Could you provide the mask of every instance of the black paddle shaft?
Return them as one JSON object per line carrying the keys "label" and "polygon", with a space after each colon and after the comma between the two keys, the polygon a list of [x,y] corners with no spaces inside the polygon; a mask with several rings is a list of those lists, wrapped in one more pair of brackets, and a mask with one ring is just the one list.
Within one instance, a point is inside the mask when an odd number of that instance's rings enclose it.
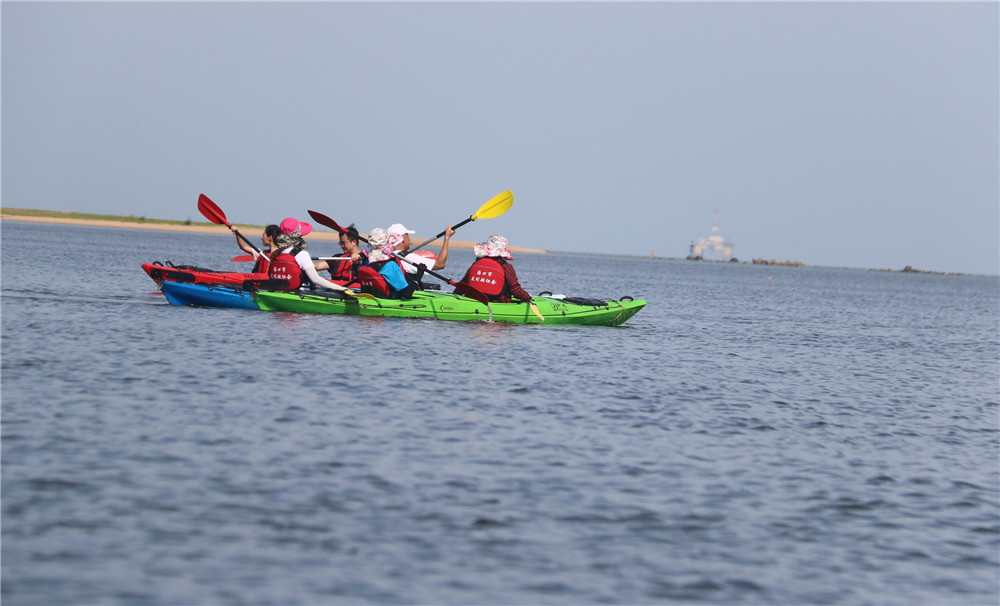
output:
{"label": "black paddle shaft", "polygon": [[[229,223],[225,214],[220,207],[204,194],[201,194],[198,202],[198,207],[204,216],[214,223],[219,224],[223,224],[232,229],[232,225]],[[261,251],[237,229],[235,234],[260,255]]]}
{"label": "black paddle shaft", "polygon": [[259,254],[264,254],[256,246],[237,229],[235,233],[238,237],[250,246],[254,250]]}
{"label": "black paddle shaft", "polygon": [[[446,233],[446,231],[442,231],[434,237],[425,241],[417,246],[411,249],[407,252],[414,252],[443,237]],[[450,228],[454,231],[460,227],[474,220],[471,216],[454,225]]]}
{"label": "black paddle shaft", "polygon": [[[331,218],[317,211],[309,210],[309,213],[318,223],[342,233],[346,231],[335,221]],[[469,291],[472,298],[474,298],[484,304],[488,303],[488,297],[470,285],[462,283],[461,287]],[[453,286],[459,286],[460,284],[427,268],[425,272]],[[394,250],[391,255],[396,259],[401,260],[406,260]],[[359,235],[360,240],[370,245],[370,242],[365,238]],[[472,220],[471,218],[461,224]],[[477,296],[470,293],[475,293]]]}

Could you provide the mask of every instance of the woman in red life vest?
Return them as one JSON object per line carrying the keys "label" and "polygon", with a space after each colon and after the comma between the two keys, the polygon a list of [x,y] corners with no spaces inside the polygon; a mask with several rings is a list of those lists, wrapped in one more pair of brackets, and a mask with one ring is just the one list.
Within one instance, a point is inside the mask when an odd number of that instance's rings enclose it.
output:
{"label": "woman in red life vest", "polygon": [[512,302],[512,298],[522,301],[531,301],[533,297],[521,287],[512,264],[513,257],[508,247],[507,239],[498,235],[492,235],[486,242],[475,245],[474,252],[477,259],[467,271],[462,280],[488,296],[491,302],[506,303]]}
{"label": "woman in red life vest", "polygon": [[303,237],[312,231],[310,223],[300,222],[293,218],[286,218],[279,226],[281,232],[275,239],[275,250],[271,253],[268,276],[271,280],[288,280],[290,289],[313,289],[321,287],[337,291],[345,291],[345,287],[320,277],[312,260]]}
{"label": "woman in red life vest", "polygon": [[234,225],[230,227],[231,231],[236,237],[239,248],[245,252],[254,256],[255,264],[252,270],[253,273],[267,273],[269,261],[269,254],[275,250],[275,240],[281,233],[280,229],[278,225],[270,224],[265,227],[261,237],[263,249],[263,253],[256,251],[239,237],[238,230]]}

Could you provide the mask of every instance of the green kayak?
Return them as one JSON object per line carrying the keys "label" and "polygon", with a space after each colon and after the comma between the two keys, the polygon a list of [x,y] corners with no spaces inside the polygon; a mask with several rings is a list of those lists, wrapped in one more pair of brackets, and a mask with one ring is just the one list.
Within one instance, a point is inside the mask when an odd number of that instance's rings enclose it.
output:
{"label": "green kayak", "polygon": [[[364,294],[359,298],[345,297],[333,292],[257,291],[253,296],[261,310],[325,314],[341,314],[388,317],[419,318],[460,321],[489,321],[506,323],[535,324],[543,323],[527,303],[492,303],[488,306],[473,299],[451,293],[432,291],[415,291],[412,299],[406,300],[374,298]],[[633,300],[627,297],[619,301],[607,301],[599,299],[563,298],[536,296],[534,302],[545,324],[570,324],[615,326],[620,325],[637,313],[647,303],[643,300]]]}

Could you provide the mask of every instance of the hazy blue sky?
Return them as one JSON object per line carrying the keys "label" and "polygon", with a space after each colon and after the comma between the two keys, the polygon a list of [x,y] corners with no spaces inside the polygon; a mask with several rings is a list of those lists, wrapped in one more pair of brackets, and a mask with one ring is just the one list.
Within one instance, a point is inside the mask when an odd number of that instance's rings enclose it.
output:
{"label": "hazy blue sky", "polygon": [[466,225],[457,237],[475,241],[500,232],[514,244],[554,250],[685,257],[691,241],[708,234],[717,208],[721,233],[736,244],[735,257],[791,259],[814,265],[1000,273],[1000,3],[972,3],[210,3],[6,3],[2,2],[2,203],[6,206],[203,220],[196,207],[198,193],[207,193],[233,221],[264,224],[314,209],[365,230],[399,221],[427,236],[468,216],[495,194],[510,188],[516,200],[507,215]]}

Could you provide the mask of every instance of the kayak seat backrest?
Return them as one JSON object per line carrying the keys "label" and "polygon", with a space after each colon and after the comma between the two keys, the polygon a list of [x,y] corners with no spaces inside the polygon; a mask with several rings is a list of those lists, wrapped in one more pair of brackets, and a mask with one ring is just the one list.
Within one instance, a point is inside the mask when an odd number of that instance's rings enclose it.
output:
{"label": "kayak seat backrest", "polygon": [[483,257],[474,262],[470,268],[468,274],[468,282],[472,287],[489,296],[494,297],[503,293],[506,287],[506,279],[504,273],[503,267],[500,262],[495,259],[488,257]]}
{"label": "kayak seat backrest", "polygon": [[358,269],[358,281],[360,284],[362,292],[384,298],[389,298],[391,294],[388,282],[378,271],[369,266],[363,266]]}

